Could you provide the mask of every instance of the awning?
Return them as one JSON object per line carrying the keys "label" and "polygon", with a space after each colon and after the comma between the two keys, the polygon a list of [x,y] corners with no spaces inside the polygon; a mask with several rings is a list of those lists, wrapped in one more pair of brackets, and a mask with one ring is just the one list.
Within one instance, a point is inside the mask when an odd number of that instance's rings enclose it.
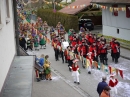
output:
{"label": "awning", "polygon": [[86,8],[90,5],[91,0],[76,0],[76,1],[72,3],[66,7],[58,11],[60,12],[68,14],[70,14],[74,15],[80,12]]}

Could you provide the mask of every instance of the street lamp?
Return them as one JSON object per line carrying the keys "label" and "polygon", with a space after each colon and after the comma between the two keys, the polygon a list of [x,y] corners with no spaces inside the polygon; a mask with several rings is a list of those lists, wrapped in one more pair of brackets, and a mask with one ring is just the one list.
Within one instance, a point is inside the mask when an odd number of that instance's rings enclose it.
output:
{"label": "street lamp", "polygon": [[56,12],[55,4],[55,0],[53,0],[53,5],[54,3],[53,7],[54,5],[53,12]]}

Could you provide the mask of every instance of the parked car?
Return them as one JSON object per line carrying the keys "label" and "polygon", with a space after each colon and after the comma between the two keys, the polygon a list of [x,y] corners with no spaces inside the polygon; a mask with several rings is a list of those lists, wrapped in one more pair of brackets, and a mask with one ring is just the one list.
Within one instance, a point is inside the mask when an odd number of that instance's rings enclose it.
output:
{"label": "parked car", "polygon": [[94,24],[91,19],[80,19],[79,22],[79,30],[81,26],[82,27],[86,30],[87,28],[89,31],[94,30]]}

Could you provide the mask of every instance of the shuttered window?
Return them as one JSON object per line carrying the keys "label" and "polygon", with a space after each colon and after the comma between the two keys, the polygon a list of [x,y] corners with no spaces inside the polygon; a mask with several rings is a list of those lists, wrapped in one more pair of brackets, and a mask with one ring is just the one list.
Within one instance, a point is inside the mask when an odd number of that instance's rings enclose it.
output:
{"label": "shuttered window", "polygon": [[129,18],[130,18],[130,5],[126,5],[126,17]]}

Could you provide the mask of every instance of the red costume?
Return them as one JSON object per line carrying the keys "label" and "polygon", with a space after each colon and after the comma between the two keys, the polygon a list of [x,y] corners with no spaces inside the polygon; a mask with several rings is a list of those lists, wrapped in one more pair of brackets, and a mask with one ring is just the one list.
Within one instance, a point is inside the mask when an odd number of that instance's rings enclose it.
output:
{"label": "red costume", "polygon": [[72,69],[73,71],[77,71],[79,67],[78,64],[75,68],[75,65],[72,65]]}
{"label": "red costume", "polygon": [[109,84],[109,86],[114,87],[118,84],[118,80],[116,79],[115,78],[113,82],[113,79],[110,79]]}

